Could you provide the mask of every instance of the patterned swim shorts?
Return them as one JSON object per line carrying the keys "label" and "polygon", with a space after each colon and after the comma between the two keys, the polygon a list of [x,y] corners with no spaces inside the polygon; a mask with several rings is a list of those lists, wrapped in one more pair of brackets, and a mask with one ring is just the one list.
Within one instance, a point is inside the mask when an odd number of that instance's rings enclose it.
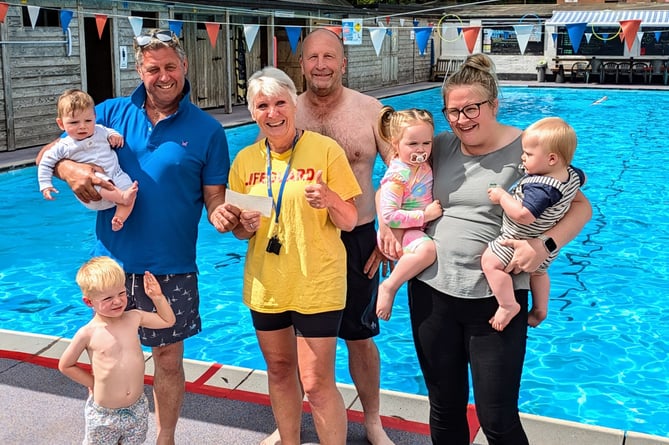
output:
{"label": "patterned swim shorts", "polygon": [[145,442],[148,429],[149,406],[146,396],[143,392],[139,399],[133,405],[123,408],[112,409],[99,406],[94,401],[92,395],[88,398],[85,407],[86,431],[83,445],[114,445],[118,444],[129,445],[141,444]]}

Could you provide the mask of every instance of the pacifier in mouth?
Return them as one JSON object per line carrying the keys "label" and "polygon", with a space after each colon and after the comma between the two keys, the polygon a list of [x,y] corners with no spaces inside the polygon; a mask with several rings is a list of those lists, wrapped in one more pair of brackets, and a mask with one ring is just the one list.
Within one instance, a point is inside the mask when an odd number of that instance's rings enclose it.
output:
{"label": "pacifier in mouth", "polygon": [[410,157],[410,162],[413,163],[421,163],[426,162],[428,157],[427,153],[412,153]]}

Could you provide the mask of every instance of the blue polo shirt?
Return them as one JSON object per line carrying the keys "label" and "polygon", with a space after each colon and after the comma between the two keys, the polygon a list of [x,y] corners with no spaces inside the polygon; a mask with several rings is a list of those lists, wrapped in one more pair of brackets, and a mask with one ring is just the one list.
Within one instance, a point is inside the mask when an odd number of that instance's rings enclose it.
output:
{"label": "blue polo shirt", "polygon": [[121,231],[111,231],[111,221],[115,208],[98,212],[96,227],[97,240],[94,255],[109,255],[120,261],[126,272],[141,273],[147,270],[155,274],[184,273],[196,272],[196,243],[204,202],[202,189],[204,185],[226,185],[230,164],[227,141],[224,129],[219,122],[189,101],[190,84],[186,82],[183,98],[176,113],[154,125],[149,121],[144,108],[146,92],[143,83],[128,97],[109,99],[96,106],[97,122],[120,132],[125,137],[125,145],[117,151],[121,168],[134,180],[138,181],[139,190],[134,208]]}

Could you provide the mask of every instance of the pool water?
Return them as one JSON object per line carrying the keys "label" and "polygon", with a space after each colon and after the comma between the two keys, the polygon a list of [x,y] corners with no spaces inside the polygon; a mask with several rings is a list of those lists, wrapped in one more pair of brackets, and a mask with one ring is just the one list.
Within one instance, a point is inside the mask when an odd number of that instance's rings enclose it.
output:
{"label": "pool water", "polygon": [[[669,253],[669,188],[666,171],[669,160],[669,108],[664,106],[669,92],[503,87],[501,98],[500,121],[523,128],[541,117],[557,115],[571,123],[580,138],[574,162],[589,175],[584,191],[593,204],[593,218],[576,240],[566,247],[551,268],[552,286],[548,320],[529,332],[527,359],[522,383],[520,406],[522,412],[669,437]],[[0,328],[69,337],[92,315],[82,302],[74,278],[77,269],[89,256],[94,239],[94,213],[84,209],[60,181],[56,185],[61,191],[55,202],[44,202],[37,188],[35,167],[0,173],[0,217],[3,222],[0,243]],[[189,358],[265,370],[246,307],[241,304],[242,268],[246,244],[229,234],[217,234],[203,218],[198,249],[200,269],[203,333],[186,341],[186,354]],[[390,322],[382,322],[382,333],[377,337],[382,359],[382,388],[416,394],[426,393],[413,348],[409,325],[406,292],[402,287]],[[419,106],[434,112],[438,132],[447,129],[438,88],[383,100],[398,109]],[[232,155],[256,138],[255,124],[227,129]],[[346,348],[340,343],[337,358],[337,380],[349,384]],[[385,169],[380,161],[374,171],[377,184]],[[608,99],[599,104],[592,103],[604,96]]]}

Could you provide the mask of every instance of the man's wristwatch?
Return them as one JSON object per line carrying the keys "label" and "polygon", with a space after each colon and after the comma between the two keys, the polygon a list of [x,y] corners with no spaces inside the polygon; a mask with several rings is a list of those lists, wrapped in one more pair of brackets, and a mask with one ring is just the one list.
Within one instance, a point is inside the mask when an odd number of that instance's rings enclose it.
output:
{"label": "man's wristwatch", "polygon": [[543,234],[541,234],[537,237],[543,241],[544,246],[549,253],[553,253],[558,249],[557,245],[553,239],[553,238],[547,236]]}

